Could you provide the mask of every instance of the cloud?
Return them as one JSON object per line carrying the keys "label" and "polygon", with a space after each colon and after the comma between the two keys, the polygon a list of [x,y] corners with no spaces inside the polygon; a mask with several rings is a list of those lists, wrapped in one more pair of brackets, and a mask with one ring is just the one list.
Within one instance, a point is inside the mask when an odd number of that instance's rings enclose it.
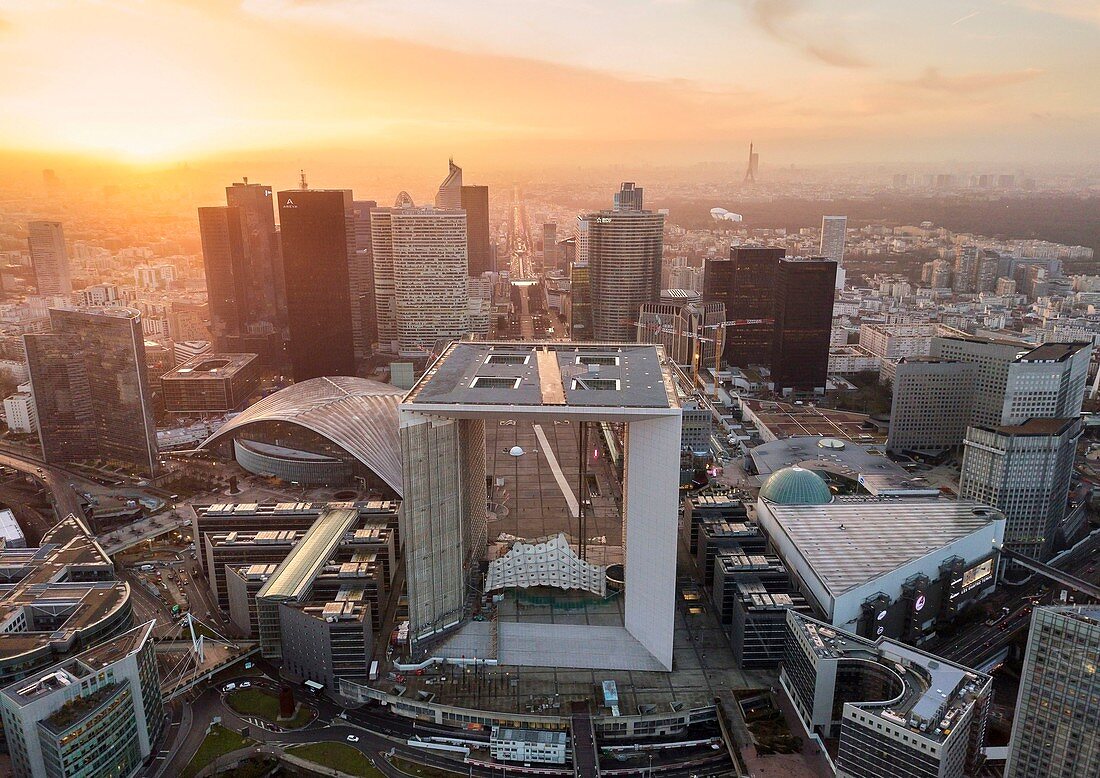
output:
{"label": "cloud", "polygon": [[[825,30],[822,26],[828,23],[835,23],[835,19],[818,18],[810,31],[800,29],[807,5],[806,0],[746,0],[749,17],[752,23],[772,39],[797,50],[812,59],[829,66],[848,69],[868,68],[871,63],[850,48],[842,39],[837,30]],[[831,42],[826,46],[813,42],[824,37]]]}
{"label": "cloud", "polygon": [[904,83],[929,91],[950,94],[975,94],[1031,81],[1043,73],[1041,69],[1031,68],[1022,70],[1003,72],[979,72],[953,76],[944,75],[936,67],[928,67],[919,78]]}
{"label": "cloud", "polygon": [[1058,16],[1075,21],[1083,21],[1100,26],[1100,5],[1094,0],[1016,0],[1016,5],[1031,11]]}

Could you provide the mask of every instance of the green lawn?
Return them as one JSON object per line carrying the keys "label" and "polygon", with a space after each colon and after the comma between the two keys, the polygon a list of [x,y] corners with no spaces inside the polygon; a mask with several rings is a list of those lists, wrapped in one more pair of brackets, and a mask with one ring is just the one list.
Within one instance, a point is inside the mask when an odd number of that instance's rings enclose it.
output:
{"label": "green lawn", "polygon": [[287,754],[352,775],[368,778],[385,778],[384,774],[375,767],[370,760],[358,750],[344,743],[334,742],[308,744],[287,749]]}
{"label": "green lawn", "polygon": [[289,722],[279,721],[279,700],[276,695],[260,689],[251,688],[235,690],[226,696],[226,700],[230,707],[238,713],[260,717],[273,724],[287,728],[295,728],[302,727],[312,719],[312,711],[303,705]]}
{"label": "green lawn", "polygon": [[394,756],[388,758],[389,763],[400,771],[408,775],[415,776],[421,776],[425,778],[449,778],[456,777],[461,778],[465,773],[455,772],[432,766],[418,764],[403,758]]}
{"label": "green lawn", "polygon": [[194,756],[183,772],[181,778],[188,778],[196,773],[220,756],[256,743],[256,741],[249,738],[244,738],[238,733],[232,730],[224,728],[218,725],[214,725]]}

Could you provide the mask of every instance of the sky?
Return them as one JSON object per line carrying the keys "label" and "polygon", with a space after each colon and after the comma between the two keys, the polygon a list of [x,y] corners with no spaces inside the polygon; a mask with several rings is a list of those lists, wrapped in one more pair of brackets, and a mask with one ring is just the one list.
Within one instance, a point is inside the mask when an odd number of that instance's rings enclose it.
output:
{"label": "sky", "polygon": [[763,164],[912,163],[958,160],[989,164],[1092,165],[1100,161],[1100,2],[1090,0],[574,0],[0,0],[0,153],[26,156],[74,155],[150,166],[219,157],[300,159],[332,149],[356,155],[357,164],[416,162],[453,154],[467,166],[645,164],[687,164],[744,159],[750,140],[757,144]]}

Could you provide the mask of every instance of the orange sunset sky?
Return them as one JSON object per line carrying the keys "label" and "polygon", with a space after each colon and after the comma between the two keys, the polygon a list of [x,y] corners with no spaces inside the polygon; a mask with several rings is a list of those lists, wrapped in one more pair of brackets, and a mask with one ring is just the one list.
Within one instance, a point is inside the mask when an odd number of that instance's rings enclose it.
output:
{"label": "orange sunset sky", "polygon": [[288,154],[300,149],[349,148],[392,161],[454,155],[486,165],[622,162],[633,158],[672,163],[743,159],[749,139],[764,145],[770,158],[801,163],[964,160],[1074,165],[1096,163],[1100,123],[1100,6],[1095,0],[849,1],[776,0],[231,0],[0,0],[0,151],[10,154],[71,154],[139,164],[162,164],[229,154]]}

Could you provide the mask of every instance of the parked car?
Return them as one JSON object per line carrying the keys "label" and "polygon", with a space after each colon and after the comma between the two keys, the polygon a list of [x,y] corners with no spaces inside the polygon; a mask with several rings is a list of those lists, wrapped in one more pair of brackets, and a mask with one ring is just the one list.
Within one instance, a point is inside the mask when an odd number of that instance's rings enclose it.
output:
{"label": "parked car", "polygon": [[357,736],[352,734],[347,736],[347,741],[352,743],[359,742],[359,737]]}

